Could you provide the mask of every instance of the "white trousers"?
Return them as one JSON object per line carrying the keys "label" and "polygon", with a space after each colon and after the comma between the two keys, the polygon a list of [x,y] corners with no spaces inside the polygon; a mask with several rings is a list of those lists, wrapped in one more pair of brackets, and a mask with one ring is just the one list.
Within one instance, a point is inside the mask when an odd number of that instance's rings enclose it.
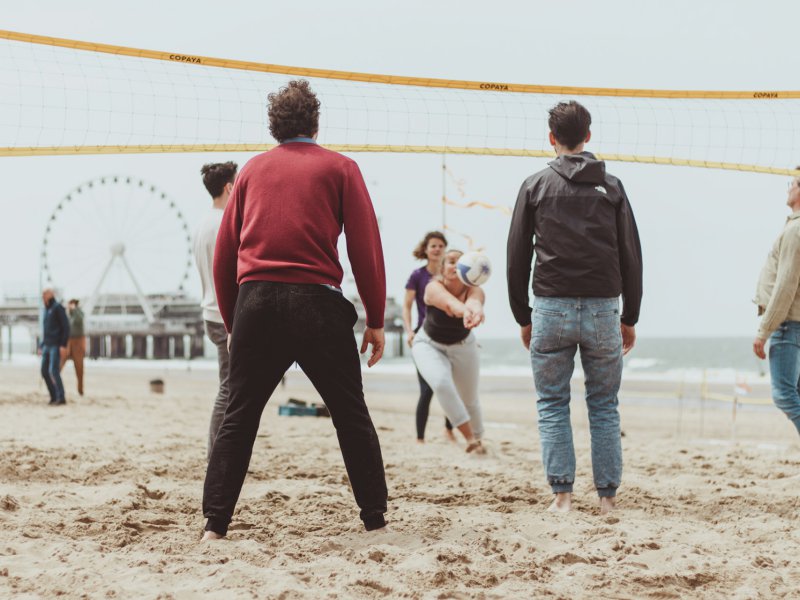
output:
{"label": "white trousers", "polygon": [[422,328],[413,339],[412,355],[418,371],[433,390],[447,417],[455,427],[469,422],[476,438],[480,438],[484,431],[482,414],[478,396],[479,368],[479,352],[476,338],[472,332],[461,342],[449,345],[441,344],[430,339]]}

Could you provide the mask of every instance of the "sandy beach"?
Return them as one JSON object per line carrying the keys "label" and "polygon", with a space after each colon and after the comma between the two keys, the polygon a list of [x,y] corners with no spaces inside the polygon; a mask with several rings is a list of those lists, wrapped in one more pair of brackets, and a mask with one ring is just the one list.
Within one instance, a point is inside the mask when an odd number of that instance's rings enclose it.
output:
{"label": "sandy beach", "polygon": [[[69,405],[49,408],[34,365],[0,365],[0,598],[431,598],[797,598],[800,449],[794,428],[776,409],[740,410],[733,440],[730,406],[685,406],[679,418],[676,402],[637,401],[636,390],[659,390],[659,384],[637,381],[622,388],[625,472],[616,514],[600,517],[590,475],[588,424],[577,381],[572,407],[578,462],[575,511],[565,516],[545,513],[550,497],[540,462],[532,381],[522,378],[483,378],[482,401],[487,420],[488,458],[472,458],[443,438],[440,408],[433,408],[427,445],[414,443],[415,380],[399,375],[365,375],[367,398],[382,444],[389,488],[388,530],[363,532],[329,419],[278,417],[277,405],[290,397],[314,401],[319,398],[301,372],[294,370],[266,407],[248,475],[227,541],[198,544],[203,522],[200,507],[205,465],[205,439],[217,375],[212,370],[95,368],[89,362],[85,398],[75,395],[71,364],[64,370]],[[165,378],[165,394],[151,394],[147,382],[156,375]]]}

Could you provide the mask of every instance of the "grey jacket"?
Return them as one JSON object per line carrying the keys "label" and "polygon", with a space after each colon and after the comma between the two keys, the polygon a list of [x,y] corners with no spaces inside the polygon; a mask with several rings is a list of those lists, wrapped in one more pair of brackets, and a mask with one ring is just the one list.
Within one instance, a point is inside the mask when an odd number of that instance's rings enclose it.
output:
{"label": "grey jacket", "polygon": [[549,163],[549,167],[526,179],[520,190],[511,222],[507,248],[507,275],[510,304],[516,320],[522,327],[531,323],[528,288],[534,250],[536,254],[533,281],[533,294],[542,297],[623,297],[622,323],[633,326],[638,322],[642,293],[642,256],[638,231],[631,207],[621,182],[605,171],[605,163],[587,151],[574,155],[563,155]]}

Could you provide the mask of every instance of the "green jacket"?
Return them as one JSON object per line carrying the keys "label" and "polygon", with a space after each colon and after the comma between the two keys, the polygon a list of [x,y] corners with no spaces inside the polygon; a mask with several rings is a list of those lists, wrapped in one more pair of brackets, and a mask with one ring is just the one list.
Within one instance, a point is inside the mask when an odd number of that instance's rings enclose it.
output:
{"label": "green jacket", "polygon": [[69,312],[70,338],[77,338],[84,337],[84,316],[82,311],[78,306]]}

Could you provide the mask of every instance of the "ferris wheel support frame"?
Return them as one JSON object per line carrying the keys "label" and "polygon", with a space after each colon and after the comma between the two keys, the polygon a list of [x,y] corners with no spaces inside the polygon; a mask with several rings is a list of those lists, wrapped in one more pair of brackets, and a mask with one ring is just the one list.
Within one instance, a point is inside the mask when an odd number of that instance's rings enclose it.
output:
{"label": "ferris wheel support frame", "polygon": [[91,315],[97,303],[103,283],[111,268],[115,260],[119,259],[129,276],[135,290],[137,299],[149,324],[155,322],[155,315],[150,305],[130,267],[124,255],[124,245],[120,244],[115,244],[111,249],[111,256],[86,306],[86,317]]}

